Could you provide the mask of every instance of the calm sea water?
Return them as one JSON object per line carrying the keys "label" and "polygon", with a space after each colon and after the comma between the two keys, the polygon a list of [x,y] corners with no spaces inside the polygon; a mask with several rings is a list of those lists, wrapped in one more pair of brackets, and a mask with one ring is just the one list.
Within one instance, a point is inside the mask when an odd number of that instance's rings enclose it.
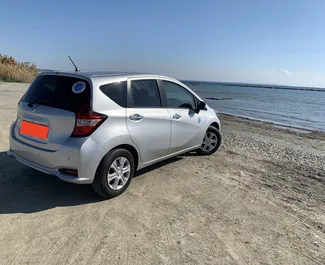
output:
{"label": "calm sea water", "polygon": [[325,131],[325,92],[319,92],[303,90],[291,90],[278,88],[274,89],[259,87],[252,87],[228,86],[224,84],[208,82],[200,82],[194,85],[188,82],[184,82],[203,98],[211,97],[222,98],[231,98],[222,100],[205,100],[208,104],[219,112],[249,118],[272,122],[281,125],[291,126],[295,127],[321,131]]}

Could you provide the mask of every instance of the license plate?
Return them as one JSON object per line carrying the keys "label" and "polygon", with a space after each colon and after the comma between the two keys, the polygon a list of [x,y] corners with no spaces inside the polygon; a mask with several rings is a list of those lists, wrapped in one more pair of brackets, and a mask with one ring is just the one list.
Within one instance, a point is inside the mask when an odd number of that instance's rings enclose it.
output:
{"label": "license plate", "polygon": [[20,129],[20,134],[24,135],[38,138],[42,139],[46,139],[48,137],[49,127],[44,125],[37,124],[26,121],[22,121],[22,123]]}

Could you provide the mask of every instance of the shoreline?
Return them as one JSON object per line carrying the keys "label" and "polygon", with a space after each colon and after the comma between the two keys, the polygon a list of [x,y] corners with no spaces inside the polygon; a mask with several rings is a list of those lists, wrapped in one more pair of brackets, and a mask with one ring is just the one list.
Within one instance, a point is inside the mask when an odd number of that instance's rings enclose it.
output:
{"label": "shoreline", "polygon": [[256,118],[240,116],[226,113],[220,112],[217,111],[218,118],[220,116],[228,117],[234,119],[239,119],[253,123],[260,123],[266,125],[271,126],[276,129],[282,130],[289,131],[293,133],[308,135],[309,134],[320,135],[325,137],[325,131],[309,129],[307,128],[298,127],[287,125],[282,124],[274,122],[263,120]]}

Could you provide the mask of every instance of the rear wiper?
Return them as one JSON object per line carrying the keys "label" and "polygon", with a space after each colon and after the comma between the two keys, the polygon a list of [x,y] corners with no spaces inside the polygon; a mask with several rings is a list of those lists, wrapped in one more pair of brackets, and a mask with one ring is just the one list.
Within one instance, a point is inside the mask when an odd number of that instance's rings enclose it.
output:
{"label": "rear wiper", "polygon": [[35,104],[47,106],[51,106],[47,103],[42,101],[36,100],[34,101],[32,101],[27,104],[28,107],[31,108],[33,108],[31,107]]}
{"label": "rear wiper", "polygon": [[39,104],[40,103],[36,100],[34,101],[32,101],[27,104],[28,107],[31,108],[33,108],[31,107],[35,104]]}

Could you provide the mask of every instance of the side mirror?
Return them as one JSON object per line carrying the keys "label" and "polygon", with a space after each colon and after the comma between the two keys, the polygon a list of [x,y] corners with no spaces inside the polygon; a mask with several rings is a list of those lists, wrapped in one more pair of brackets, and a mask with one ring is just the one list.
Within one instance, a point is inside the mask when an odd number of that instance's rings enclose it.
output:
{"label": "side mirror", "polygon": [[197,114],[201,111],[199,110],[204,110],[206,106],[206,103],[202,101],[198,101],[197,106],[195,111]]}

